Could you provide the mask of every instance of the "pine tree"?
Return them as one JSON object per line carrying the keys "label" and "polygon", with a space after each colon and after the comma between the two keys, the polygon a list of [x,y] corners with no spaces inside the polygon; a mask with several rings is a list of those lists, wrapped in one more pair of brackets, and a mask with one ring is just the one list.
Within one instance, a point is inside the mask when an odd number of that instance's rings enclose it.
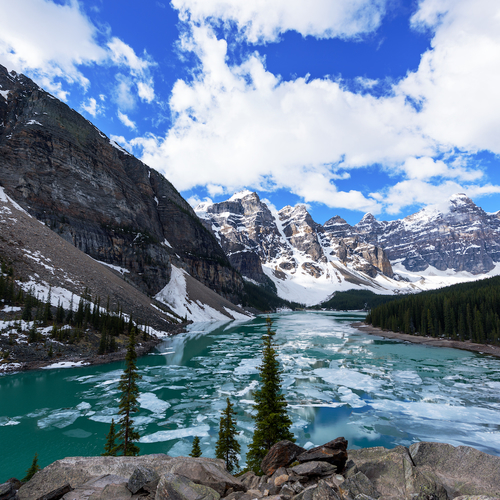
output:
{"label": "pine tree", "polygon": [[230,401],[227,397],[227,405],[221,417],[219,433],[215,451],[216,458],[224,460],[226,465],[227,470],[231,473],[239,468],[238,454],[240,453],[240,446],[235,437],[238,434],[236,430],[236,421],[234,417],[236,414]]}
{"label": "pine tree", "polygon": [[24,483],[28,482],[35,474],[36,472],[40,470],[40,468],[38,464],[38,455],[39,454],[35,453],[32,463],[30,467],[26,472],[26,476],[23,478],[21,482]]}
{"label": "pine tree", "polygon": [[247,467],[260,474],[260,465],[262,460],[273,445],[282,440],[296,441],[290,430],[292,422],[287,413],[287,403],[281,391],[281,372],[272,340],[275,334],[272,330],[272,320],[267,317],[267,333],[263,335],[263,355],[262,364],[259,369],[262,387],[254,393],[256,415],[253,417],[255,421],[255,429],[252,442],[249,447],[249,451],[247,455]]}
{"label": "pine tree", "polygon": [[115,441],[116,440],[115,423],[113,418],[112,420],[109,432],[106,438],[106,443],[104,449],[104,453],[101,454],[101,456],[116,456],[117,448]]}
{"label": "pine tree", "polygon": [[135,328],[132,327],[129,338],[129,342],[125,359],[126,366],[118,387],[122,394],[119,405],[119,413],[122,417],[119,421],[120,427],[118,434],[118,439],[123,441],[117,446],[116,451],[121,451],[124,456],[137,456],[139,453],[139,447],[133,443],[139,439],[139,433],[134,430],[131,414],[138,411],[138,403],[137,399],[139,392],[137,382],[141,377],[137,372],[136,363],[137,355],[135,349]]}
{"label": "pine tree", "polygon": [[189,456],[196,458],[201,456],[202,454],[200,446],[200,440],[198,436],[195,436],[193,440],[192,448],[191,452]]}

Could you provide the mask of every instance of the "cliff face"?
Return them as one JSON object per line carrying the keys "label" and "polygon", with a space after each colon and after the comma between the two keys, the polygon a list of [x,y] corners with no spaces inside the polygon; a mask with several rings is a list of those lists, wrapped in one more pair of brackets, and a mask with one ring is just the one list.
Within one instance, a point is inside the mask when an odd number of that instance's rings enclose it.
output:
{"label": "cliff face", "polygon": [[170,279],[171,263],[183,268],[192,276],[222,295],[236,300],[242,289],[242,279],[232,267],[214,236],[203,226],[189,205],[162,175],[151,169],[111,141],[82,116],[40,88],[25,76],[10,73],[0,65],[0,182],[8,194],[29,212],[78,248],[98,260],[128,269],[130,279],[142,290],[152,295],[160,291]]}
{"label": "cliff face", "polygon": [[403,219],[389,222],[379,222],[371,214],[367,214],[353,229],[368,242],[377,243],[385,250],[391,261],[399,261],[407,270],[420,272],[432,266],[441,271],[451,269],[456,272],[467,271],[473,274],[482,274],[492,270],[500,259],[500,227],[498,214],[489,215],[463,194],[457,194],[450,198],[447,210],[424,209]]}
{"label": "cliff face", "polygon": [[[353,284],[370,287],[379,286],[371,280],[382,274],[390,278],[393,274],[391,265],[382,248],[363,239],[342,219],[336,217],[323,226],[316,223],[303,205],[293,207],[287,206],[274,214],[255,192],[244,191],[221,203],[202,203],[195,209],[206,227],[213,231],[234,266],[246,277],[261,283],[272,279],[279,293],[283,298],[308,303],[317,303],[344,285],[351,289]],[[315,288],[320,291],[314,297],[307,291]]]}

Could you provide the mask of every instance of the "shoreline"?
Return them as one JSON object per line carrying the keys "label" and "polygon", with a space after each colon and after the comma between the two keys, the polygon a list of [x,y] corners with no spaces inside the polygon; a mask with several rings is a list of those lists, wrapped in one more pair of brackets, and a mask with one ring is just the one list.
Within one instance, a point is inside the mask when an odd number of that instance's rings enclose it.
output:
{"label": "shoreline", "polygon": [[466,341],[462,341],[438,338],[407,334],[386,330],[366,324],[362,322],[355,322],[350,325],[361,332],[386,338],[437,347],[444,347],[458,349],[490,355],[500,358],[500,346],[495,346],[487,344],[479,344]]}

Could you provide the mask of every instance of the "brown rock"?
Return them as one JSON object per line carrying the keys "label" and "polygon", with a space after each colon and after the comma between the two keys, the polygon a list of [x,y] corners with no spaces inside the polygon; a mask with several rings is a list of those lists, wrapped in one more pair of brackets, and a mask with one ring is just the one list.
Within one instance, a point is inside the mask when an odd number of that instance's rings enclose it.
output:
{"label": "brown rock", "polygon": [[264,473],[271,476],[279,467],[286,467],[296,460],[297,456],[305,452],[305,449],[287,440],[284,440],[277,443],[271,448],[261,464],[261,468]]}
{"label": "brown rock", "polygon": [[338,472],[342,472],[348,459],[347,450],[347,446],[348,442],[342,436],[321,446],[313,448],[299,455],[296,459],[301,463],[313,461],[321,461],[329,463],[336,466]]}

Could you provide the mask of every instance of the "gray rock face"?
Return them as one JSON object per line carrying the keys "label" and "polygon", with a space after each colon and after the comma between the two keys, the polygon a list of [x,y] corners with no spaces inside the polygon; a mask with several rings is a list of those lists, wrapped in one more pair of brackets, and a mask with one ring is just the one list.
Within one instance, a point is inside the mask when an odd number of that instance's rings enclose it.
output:
{"label": "gray rock face", "polygon": [[203,485],[197,484],[182,476],[166,473],[161,478],[156,493],[155,500],[220,500],[220,495],[209,487]]}
{"label": "gray rock face", "polygon": [[192,276],[227,298],[237,299],[242,289],[242,282],[212,234],[204,228],[189,205],[162,175],[151,169],[111,141],[82,116],[23,76],[8,72],[0,65],[0,88],[8,92],[7,97],[0,96],[0,158],[1,183],[7,193],[32,215],[48,225],[65,239],[95,259],[127,269],[129,273],[127,277],[143,291],[153,296],[169,282],[171,263],[184,268]]}
{"label": "gray rock face", "polygon": [[128,481],[127,486],[130,491],[134,494],[136,493],[150,483],[157,481],[159,481],[159,475],[152,469],[148,467],[142,466],[138,466],[134,471]]}
{"label": "gray rock face", "polygon": [[468,271],[475,275],[490,271],[500,259],[500,239],[498,214],[489,215],[463,194],[457,194],[450,198],[447,210],[438,210],[424,209],[403,219],[390,222],[379,222],[371,214],[367,214],[353,229],[368,242],[375,242],[383,248],[391,261],[400,260],[405,268],[412,271],[423,271],[430,265],[442,271],[449,269],[457,271]]}
{"label": "gray rock face", "polygon": [[[269,275],[263,272],[262,264],[269,269],[274,279],[286,281],[288,277],[304,274],[316,279],[322,278],[333,279],[337,282],[336,274],[329,262],[333,261],[342,266],[349,266],[374,278],[380,272],[392,277],[392,268],[385,254],[381,248],[362,239],[343,219],[333,218],[323,226],[316,223],[303,205],[283,207],[278,213],[273,213],[265,203],[260,200],[257,194],[248,191],[235,194],[229,201],[212,204],[202,203],[195,210],[204,223],[215,235],[232,263],[244,276],[260,283],[266,283]],[[258,262],[251,258],[252,254],[258,257]]]}
{"label": "gray rock face", "polygon": [[243,491],[246,489],[239,479],[234,477],[226,471],[223,461],[213,459],[176,457],[167,466],[165,470],[170,473],[185,477],[195,483],[207,486],[211,488],[222,496],[230,487],[235,491]]}
{"label": "gray rock face", "polygon": [[449,495],[457,496],[458,494],[481,495],[495,495],[500,497],[500,457],[486,454],[467,446],[452,447],[450,444],[423,442],[410,445],[409,452],[415,466],[429,474],[434,474],[445,487]]}

